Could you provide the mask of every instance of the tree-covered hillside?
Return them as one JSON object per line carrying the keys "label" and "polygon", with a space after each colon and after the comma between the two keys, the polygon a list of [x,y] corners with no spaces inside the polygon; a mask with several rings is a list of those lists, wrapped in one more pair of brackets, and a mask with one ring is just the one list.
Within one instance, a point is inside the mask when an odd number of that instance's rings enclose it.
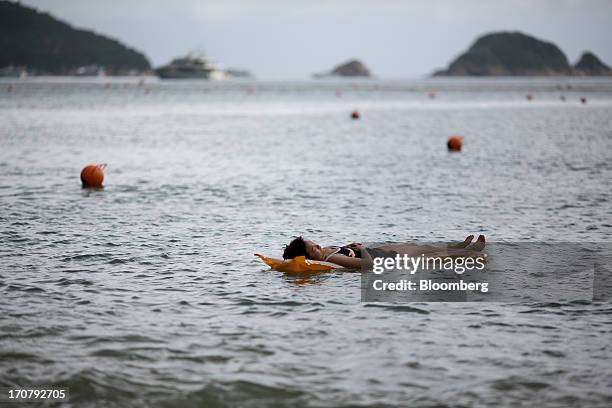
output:
{"label": "tree-covered hillside", "polygon": [[0,1],[0,68],[8,66],[25,66],[30,72],[61,75],[73,73],[79,67],[93,65],[103,67],[108,74],[120,74],[132,71],[146,71],[150,69],[150,63],[143,54],[133,49],[128,48],[117,41],[89,31],[77,29],[46,14],[13,2]]}

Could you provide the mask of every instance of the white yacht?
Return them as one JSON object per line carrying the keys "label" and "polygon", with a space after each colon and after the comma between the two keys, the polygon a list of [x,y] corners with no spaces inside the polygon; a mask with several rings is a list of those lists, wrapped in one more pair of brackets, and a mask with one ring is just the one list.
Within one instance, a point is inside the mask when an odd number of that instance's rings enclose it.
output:
{"label": "white yacht", "polygon": [[227,73],[223,70],[208,60],[203,52],[190,52],[187,56],[174,59],[170,63],[155,70],[158,76],[163,79],[202,79],[221,80],[227,78]]}

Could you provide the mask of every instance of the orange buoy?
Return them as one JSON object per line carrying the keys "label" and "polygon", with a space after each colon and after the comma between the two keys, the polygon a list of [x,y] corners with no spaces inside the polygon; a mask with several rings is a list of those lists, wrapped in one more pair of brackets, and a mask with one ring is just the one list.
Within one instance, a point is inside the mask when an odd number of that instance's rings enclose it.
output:
{"label": "orange buoy", "polygon": [[527,100],[529,101],[533,100],[533,95],[529,94],[527,94],[526,97]]}
{"label": "orange buoy", "polygon": [[351,118],[354,119],[358,119],[360,118],[360,114],[358,110],[354,110],[351,114]]}
{"label": "orange buoy", "polygon": [[104,173],[103,171],[107,164],[99,164],[97,165],[89,165],[85,166],[81,172],[80,176],[82,183],[83,187],[93,187],[97,188],[101,187],[104,179]]}
{"label": "orange buoy", "polygon": [[458,152],[461,151],[462,147],[463,137],[454,135],[449,138],[447,142],[447,146],[449,151],[454,151]]}

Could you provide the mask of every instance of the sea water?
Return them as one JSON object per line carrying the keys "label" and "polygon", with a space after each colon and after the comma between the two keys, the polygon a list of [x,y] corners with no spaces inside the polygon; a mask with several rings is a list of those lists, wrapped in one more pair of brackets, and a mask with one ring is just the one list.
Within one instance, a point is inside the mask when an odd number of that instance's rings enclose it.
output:
{"label": "sea water", "polygon": [[[72,406],[424,406],[515,405],[529,400],[533,406],[610,406],[612,402],[612,305],[595,302],[510,303],[361,303],[359,273],[331,272],[307,278],[270,271],[253,255],[254,251],[277,257],[292,237],[301,234],[323,245],[376,241],[411,242],[461,240],[468,234],[485,234],[490,241],[612,241],[612,81],[604,79],[470,79],[405,81],[181,82],[129,79],[31,79],[0,82],[0,387],[54,386],[68,388]],[[83,165],[107,162],[104,190],[81,189],[79,175]],[[447,153],[445,140],[453,134],[465,137],[462,153]],[[349,119],[354,108],[361,112],[360,120]]]}

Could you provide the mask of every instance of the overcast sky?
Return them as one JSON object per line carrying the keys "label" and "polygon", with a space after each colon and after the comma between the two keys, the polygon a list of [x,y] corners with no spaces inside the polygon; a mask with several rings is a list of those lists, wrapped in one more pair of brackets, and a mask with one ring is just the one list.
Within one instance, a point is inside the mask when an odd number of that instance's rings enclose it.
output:
{"label": "overcast sky", "polygon": [[155,67],[193,49],[203,49],[211,59],[225,67],[249,68],[260,79],[307,79],[312,73],[329,70],[336,64],[351,58],[360,58],[378,77],[396,79],[421,77],[447,65],[453,58],[468,48],[480,34],[502,30],[519,30],[556,44],[565,52],[572,64],[583,50],[591,50],[607,64],[612,66],[612,0],[427,0],[423,1],[395,0],[189,0],[109,0],[96,2],[84,0],[22,0],[23,4],[31,5],[79,28],[86,28],[118,39],[127,45],[144,52]]}

